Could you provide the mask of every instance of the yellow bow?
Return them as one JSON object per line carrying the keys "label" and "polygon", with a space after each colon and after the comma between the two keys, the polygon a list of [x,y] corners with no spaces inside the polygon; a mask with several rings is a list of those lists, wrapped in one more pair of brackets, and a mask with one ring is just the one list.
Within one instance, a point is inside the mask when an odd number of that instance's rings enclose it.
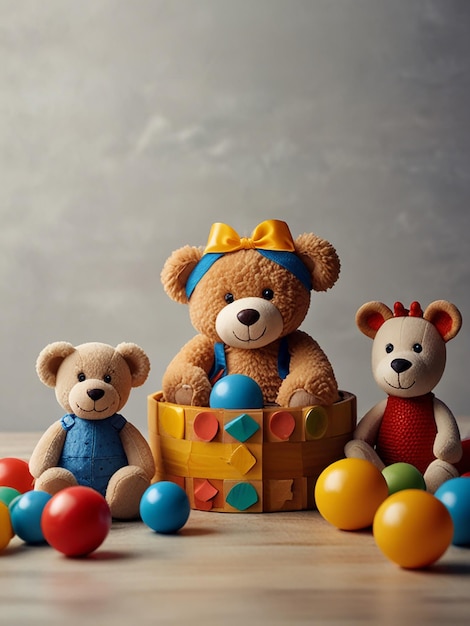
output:
{"label": "yellow bow", "polygon": [[215,223],[212,225],[207,244],[204,253],[223,253],[252,248],[257,249],[285,251],[294,252],[295,248],[292,236],[286,223],[279,220],[266,220],[258,225],[254,230],[251,237],[240,237],[234,229],[228,225],[221,223]]}

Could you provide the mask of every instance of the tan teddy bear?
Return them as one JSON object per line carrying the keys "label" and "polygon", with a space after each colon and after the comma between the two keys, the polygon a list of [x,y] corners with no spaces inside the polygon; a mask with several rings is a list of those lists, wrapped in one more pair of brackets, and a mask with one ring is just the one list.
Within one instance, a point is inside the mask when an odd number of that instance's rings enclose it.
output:
{"label": "tan teddy bear", "polygon": [[447,406],[432,393],[444,372],[446,360],[446,343],[459,333],[462,322],[460,312],[452,303],[440,299],[430,304],[423,313],[419,303],[413,301],[409,310],[397,301],[393,311],[382,302],[369,302],[360,307],[356,315],[356,321],[361,332],[373,339],[372,354],[372,373],[379,387],[386,393],[387,397],[370,409],[360,421],[355,431],[353,440],[347,443],[345,449],[346,456],[370,459],[380,470],[386,465],[401,462],[410,463],[423,473],[428,490],[433,492],[446,480],[459,474],[455,466],[462,456],[462,446],[458,427],[453,415]]}
{"label": "tan teddy bear", "polygon": [[92,487],[105,496],[114,518],[129,519],[138,517],[141,496],[150,483],[155,471],[153,458],[149,445],[140,432],[119,413],[126,403],[132,387],[141,386],[147,378],[150,368],[148,357],[140,347],[132,343],[121,343],[115,348],[107,344],[91,342],[75,347],[67,342],[55,342],[45,347],[38,357],[36,367],[39,378],[45,385],[55,388],[56,398],[67,414],[49,427],[37,444],[30,459],[30,470],[35,479],[35,488],[54,494],[63,488],[79,484]]}
{"label": "tan teddy bear", "polygon": [[229,226],[219,223],[213,224],[205,250],[187,245],[175,251],[166,261],[161,276],[165,291],[176,302],[188,304],[191,322],[199,333],[185,345],[170,363],[163,377],[163,394],[166,401],[185,405],[208,406],[212,385],[221,376],[227,374],[244,374],[255,380],[262,389],[265,405],[300,406],[334,403],[338,398],[338,388],[330,362],[315,340],[298,329],[307,314],[311,298],[311,290],[324,291],[332,287],[339,276],[340,262],[333,245],[313,234],[302,234],[294,240],[286,223],[278,220],[268,220],[257,226],[251,237],[241,237]]}

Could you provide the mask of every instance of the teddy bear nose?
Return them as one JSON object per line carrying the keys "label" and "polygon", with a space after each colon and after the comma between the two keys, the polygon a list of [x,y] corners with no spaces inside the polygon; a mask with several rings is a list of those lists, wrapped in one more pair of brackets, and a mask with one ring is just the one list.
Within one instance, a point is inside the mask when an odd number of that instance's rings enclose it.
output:
{"label": "teddy bear nose", "polygon": [[249,326],[255,324],[259,320],[260,316],[258,311],[254,309],[242,309],[237,315],[238,320],[244,325]]}
{"label": "teddy bear nose", "polygon": [[101,389],[95,388],[93,389],[88,389],[87,391],[87,395],[94,401],[96,401],[103,397],[105,392]]}
{"label": "teddy bear nose", "polygon": [[404,372],[409,369],[412,365],[412,363],[406,359],[398,358],[393,360],[392,360],[391,364],[390,364],[393,370],[398,374]]}

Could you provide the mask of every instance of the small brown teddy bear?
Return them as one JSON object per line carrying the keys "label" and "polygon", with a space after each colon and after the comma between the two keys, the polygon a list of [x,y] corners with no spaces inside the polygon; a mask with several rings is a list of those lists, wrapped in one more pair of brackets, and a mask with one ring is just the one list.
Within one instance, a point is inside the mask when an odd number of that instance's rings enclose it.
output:
{"label": "small brown teddy bear", "polygon": [[458,334],[462,322],[460,312],[451,302],[440,300],[430,304],[423,313],[418,302],[413,302],[408,310],[399,302],[395,303],[394,312],[381,302],[369,302],[360,307],[356,315],[357,327],[367,336],[373,339],[372,356],[372,370],[376,383],[389,396],[371,408],[360,421],[355,431],[353,440],[345,445],[346,456],[370,459],[379,469],[397,462],[406,462],[412,464],[423,474],[428,491],[434,492],[445,480],[459,475],[455,465],[462,457],[462,446],[458,426],[450,409],[431,392],[443,376],[446,360],[446,343]]}
{"label": "small brown teddy bear", "polygon": [[199,333],[183,347],[170,363],[163,377],[163,396],[166,401],[184,405],[208,406],[212,386],[217,379],[226,374],[243,374],[255,380],[261,388],[265,405],[304,406],[315,404],[330,404],[338,400],[338,388],[330,362],[317,343],[306,333],[298,330],[308,311],[312,290],[325,291],[334,285],[340,273],[340,262],[333,245],[313,234],[303,234],[294,240],[286,223],[278,220],[269,220],[257,225],[250,238],[240,237],[230,226],[219,223],[213,224],[205,250],[187,245],[173,252],[164,265],[161,276],[165,291],[176,302],[188,304],[191,322]]}
{"label": "small brown teddy bear", "polygon": [[150,484],[155,470],[153,457],[149,445],[140,432],[119,413],[126,403],[132,387],[141,386],[147,378],[150,368],[148,357],[140,347],[132,343],[121,343],[115,348],[107,344],[92,342],[75,347],[67,342],[55,342],[45,347],[38,357],[36,367],[39,378],[45,385],[55,388],[56,398],[67,414],[49,427],[37,444],[30,459],[30,470],[35,480],[35,488],[53,494],[66,487],[79,484],[92,487],[106,497],[113,517],[119,519],[132,519],[138,517],[141,496]]}

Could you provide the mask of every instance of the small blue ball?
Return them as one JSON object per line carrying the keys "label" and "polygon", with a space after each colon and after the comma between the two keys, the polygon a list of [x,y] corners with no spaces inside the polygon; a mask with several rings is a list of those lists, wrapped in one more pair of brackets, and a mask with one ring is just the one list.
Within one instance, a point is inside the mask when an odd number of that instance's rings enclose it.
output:
{"label": "small blue ball", "polygon": [[46,542],[41,528],[41,519],[44,507],[52,496],[46,492],[33,490],[25,493],[17,497],[9,504],[10,516],[13,530],[17,536],[25,542],[31,544],[38,544]]}
{"label": "small blue ball", "polygon": [[454,533],[452,543],[458,546],[465,546],[470,545],[470,477],[457,477],[449,480],[442,484],[436,491],[434,495],[446,506],[452,518],[454,525]]}
{"label": "small blue ball", "polygon": [[143,522],[149,527],[157,533],[168,534],[175,533],[183,527],[189,518],[190,510],[189,500],[185,491],[178,485],[170,481],[161,481],[151,485],[144,493],[140,502],[140,514]]}
{"label": "small blue ball", "polygon": [[215,383],[212,389],[209,400],[209,406],[212,408],[225,409],[229,410],[232,409],[260,409],[264,407],[263,395],[261,389],[254,379],[241,374],[232,374],[222,378]]}

